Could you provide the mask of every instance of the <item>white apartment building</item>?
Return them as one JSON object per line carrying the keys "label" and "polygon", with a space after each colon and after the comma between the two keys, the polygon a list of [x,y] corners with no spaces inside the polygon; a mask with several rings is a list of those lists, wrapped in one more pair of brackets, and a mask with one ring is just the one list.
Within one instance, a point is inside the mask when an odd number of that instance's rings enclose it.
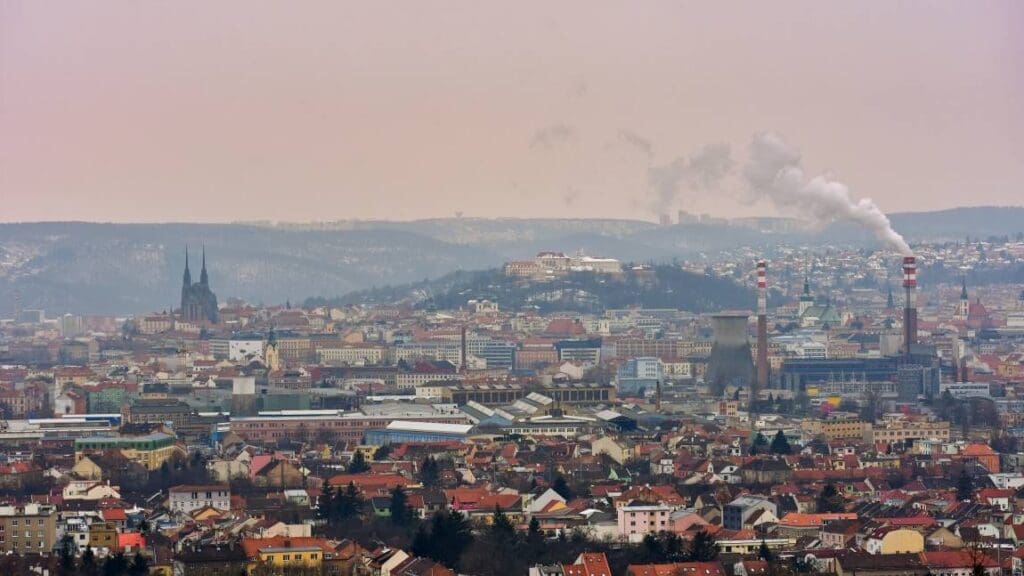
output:
{"label": "white apartment building", "polygon": [[226,485],[183,485],[174,487],[169,490],[169,509],[176,512],[190,513],[195,510],[209,506],[218,510],[230,510],[230,488]]}

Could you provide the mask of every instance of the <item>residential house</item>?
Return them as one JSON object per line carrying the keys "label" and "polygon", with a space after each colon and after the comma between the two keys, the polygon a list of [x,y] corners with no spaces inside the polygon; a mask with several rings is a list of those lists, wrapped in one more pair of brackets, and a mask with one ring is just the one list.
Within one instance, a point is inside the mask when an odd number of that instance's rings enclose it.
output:
{"label": "residential house", "polygon": [[671,528],[670,517],[672,510],[670,506],[643,503],[638,501],[618,508],[617,513],[618,536],[624,540],[635,543],[642,541],[647,534],[662,531],[666,531]]}
{"label": "residential house", "polygon": [[220,484],[216,485],[183,485],[172,487],[169,491],[168,508],[173,511],[187,514],[205,507],[211,507],[217,510],[224,511],[230,510],[230,489],[228,485]]}
{"label": "residential house", "polygon": [[723,507],[723,527],[732,530],[740,530],[752,527],[762,523],[778,521],[776,504],[766,498],[748,495],[737,498]]}

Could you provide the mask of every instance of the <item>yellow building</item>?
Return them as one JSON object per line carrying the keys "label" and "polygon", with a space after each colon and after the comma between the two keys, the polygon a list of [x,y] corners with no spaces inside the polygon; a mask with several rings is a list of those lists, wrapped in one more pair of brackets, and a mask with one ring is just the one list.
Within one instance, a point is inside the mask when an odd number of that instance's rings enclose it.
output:
{"label": "yellow building", "polygon": [[185,451],[178,445],[175,437],[161,432],[155,432],[141,436],[103,437],[91,437],[79,438],[75,440],[75,448],[76,464],[82,460],[88,453],[114,449],[119,450],[123,456],[144,466],[150,471],[159,469],[163,463],[177,456],[185,456]]}
{"label": "yellow building", "polygon": [[87,456],[81,455],[76,458],[76,464],[71,468],[71,472],[75,474],[79,478],[86,480],[102,480],[102,469],[91,459]]}
{"label": "yellow building", "polygon": [[879,554],[918,553],[924,551],[924,538],[921,533],[911,529],[886,526],[873,531],[865,541],[865,548],[869,553]]}
{"label": "yellow building", "polygon": [[242,545],[249,563],[247,569],[249,575],[257,576],[266,573],[276,573],[276,570],[288,567],[309,569],[318,573],[326,557],[330,558],[334,550],[323,539],[306,537],[280,537],[243,540]]}
{"label": "yellow building", "polygon": [[89,546],[95,549],[104,548],[113,551],[117,551],[118,541],[118,535],[116,523],[111,522],[94,522],[89,528]]}
{"label": "yellow building", "polygon": [[806,437],[811,438],[823,435],[827,441],[850,439],[863,440],[868,438],[873,427],[870,423],[856,419],[842,420],[831,420],[823,421],[815,419],[806,419],[801,424],[802,431]]}
{"label": "yellow building", "polygon": [[868,440],[874,443],[892,443],[918,439],[948,441],[950,437],[950,424],[946,421],[902,420],[890,420],[879,426],[874,426]]}
{"label": "yellow building", "polygon": [[265,364],[270,371],[276,371],[281,369],[281,357],[276,340],[276,339],[271,332],[271,336],[266,346],[264,353]]}

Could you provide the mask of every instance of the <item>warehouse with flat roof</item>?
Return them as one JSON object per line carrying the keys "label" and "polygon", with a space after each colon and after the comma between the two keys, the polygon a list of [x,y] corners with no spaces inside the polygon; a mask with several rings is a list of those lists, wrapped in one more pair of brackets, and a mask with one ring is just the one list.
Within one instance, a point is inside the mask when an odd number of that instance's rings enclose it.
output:
{"label": "warehouse with flat roof", "polygon": [[395,420],[382,429],[367,430],[365,444],[376,446],[388,444],[397,444],[414,442],[425,443],[431,442],[466,441],[473,426],[466,424],[454,424]]}

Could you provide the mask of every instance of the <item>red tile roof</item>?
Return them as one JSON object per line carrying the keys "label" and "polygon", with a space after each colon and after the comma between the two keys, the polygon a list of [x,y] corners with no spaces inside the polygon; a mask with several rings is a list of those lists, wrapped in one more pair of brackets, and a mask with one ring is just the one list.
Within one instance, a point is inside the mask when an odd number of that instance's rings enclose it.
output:
{"label": "red tile roof", "polygon": [[114,521],[114,522],[127,520],[127,515],[123,509],[115,508],[105,509],[101,511],[101,515],[104,521]]}
{"label": "red tile roof", "polygon": [[857,519],[857,514],[853,513],[823,513],[817,514],[790,512],[780,519],[779,525],[790,527],[820,527],[825,521],[842,520],[853,520]]}
{"label": "red tile roof", "polygon": [[652,564],[640,565],[630,565],[627,570],[627,576],[672,576],[681,575],[704,576],[725,576],[725,572],[720,562],[687,562],[683,563]]}
{"label": "red tile roof", "polygon": [[125,532],[117,534],[117,545],[120,550],[123,550],[129,547],[136,550],[144,548],[146,544],[145,538],[142,533],[132,532]]}
{"label": "red tile roof", "polygon": [[258,558],[260,549],[273,548],[292,547],[296,548],[307,547],[318,547],[325,551],[329,551],[333,549],[327,541],[321,538],[307,537],[290,537],[279,536],[275,537],[254,539],[243,539],[241,543],[247,558]]}
{"label": "red tile roof", "polygon": [[579,556],[574,564],[562,566],[564,576],[611,576],[611,571],[606,556],[602,553],[584,553]]}
{"label": "red tile roof", "polygon": [[[972,552],[968,550],[960,549],[962,550],[940,551],[929,551],[921,553],[922,559],[929,568],[943,568],[947,569],[962,568],[971,568],[975,562]],[[991,558],[983,554],[977,560],[986,567],[995,567],[999,565]]]}
{"label": "red tile roof", "polygon": [[346,486],[351,482],[358,488],[363,491],[373,490],[381,488],[392,489],[396,486],[401,486],[405,487],[411,484],[410,480],[398,474],[338,474],[329,479],[330,486]]}

